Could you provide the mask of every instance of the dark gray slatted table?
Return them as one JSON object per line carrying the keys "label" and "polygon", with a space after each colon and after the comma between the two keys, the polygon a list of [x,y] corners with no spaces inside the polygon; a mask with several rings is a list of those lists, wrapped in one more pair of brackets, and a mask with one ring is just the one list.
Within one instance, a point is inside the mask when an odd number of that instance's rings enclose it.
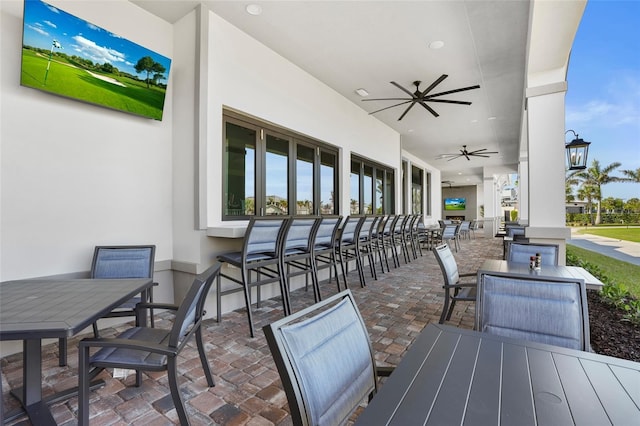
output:
{"label": "dark gray slatted table", "polygon": [[425,328],[380,390],[356,421],[356,425],[366,426],[389,425],[407,426],[414,425],[485,425],[518,426],[537,425],[541,426],[582,425],[640,425],[640,363],[553,346],[500,337],[444,325],[430,324]]}
{"label": "dark gray slatted table", "polygon": [[521,263],[502,260],[486,259],[478,271],[478,278],[484,273],[496,273],[507,274],[516,278],[519,276],[545,278],[579,278],[584,280],[587,289],[602,290],[603,283],[590,273],[583,268],[575,266],[551,265],[542,265],[540,270],[531,270],[528,263]]}
{"label": "dark gray slatted table", "polygon": [[[145,301],[147,291],[153,284],[152,279],[107,279],[75,279],[71,280],[47,279],[9,281],[0,283],[0,340],[23,340],[23,389],[18,396],[33,425],[56,425],[47,404],[62,399],[71,394],[56,395],[42,399],[41,338],[51,338],[72,337],[115,308],[141,292]],[[6,418],[12,418],[10,413]]]}

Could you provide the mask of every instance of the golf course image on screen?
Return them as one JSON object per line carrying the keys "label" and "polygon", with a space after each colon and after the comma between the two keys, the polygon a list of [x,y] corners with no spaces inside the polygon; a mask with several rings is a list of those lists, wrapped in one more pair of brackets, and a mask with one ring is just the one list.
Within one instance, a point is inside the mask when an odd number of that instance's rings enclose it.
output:
{"label": "golf course image on screen", "polygon": [[170,59],[39,0],[26,0],[24,11],[23,40],[21,70],[21,85],[113,109],[162,121],[165,98],[171,63]]}

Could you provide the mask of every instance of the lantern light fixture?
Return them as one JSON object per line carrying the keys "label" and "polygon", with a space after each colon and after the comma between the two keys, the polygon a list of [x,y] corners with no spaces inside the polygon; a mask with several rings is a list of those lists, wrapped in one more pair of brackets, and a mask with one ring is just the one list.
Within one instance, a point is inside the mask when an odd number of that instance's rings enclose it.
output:
{"label": "lantern light fixture", "polygon": [[590,142],[582,140],[574,130],[566,130],[565,135],[570,132],[574,133],[575,139],[565,145],[569,170],[582,170],[587,168],[587,158]]}

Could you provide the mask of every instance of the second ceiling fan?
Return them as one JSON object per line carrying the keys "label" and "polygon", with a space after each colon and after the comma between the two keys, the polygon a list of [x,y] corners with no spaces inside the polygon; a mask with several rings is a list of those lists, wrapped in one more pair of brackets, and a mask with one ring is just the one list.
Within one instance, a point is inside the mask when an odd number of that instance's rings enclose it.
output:
{"label": "second ceiling fan", "polygon": [[446,103],[464,105],[471,105],[471,102],[442,99],[435,99],[438,97],[451,94],[481,88],[477,85],[431,94],[429,93],[449,75],[443,74],[422,92],[419,88],[421,81],[415,81],[413,84],[417,87],[414,93],[393,81],[389,82],[410,96],[410,98],[389,98],[363,99],[362,101],[396,100],[402,102],[374,111],[368,114],[373,114],[394,107],[410,103],[410,104],[398,119],[398,121],[402,120],[404,117],[414,105],[419,104],[431,113],[434,116],[438,118],[439,114],[425,102]]}

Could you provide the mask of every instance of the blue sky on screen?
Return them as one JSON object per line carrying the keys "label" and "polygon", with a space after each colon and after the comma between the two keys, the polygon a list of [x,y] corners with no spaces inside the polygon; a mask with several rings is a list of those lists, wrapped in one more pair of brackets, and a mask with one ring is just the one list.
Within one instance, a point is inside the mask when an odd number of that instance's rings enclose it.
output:
{"label": "blue sky on screen", "polygon": [[109,63],[120,70],[136,76],[142,79],[146,78],[146,72],[138,74],[134,67],[140,58],[150,56],[165,67],[165,79],[168,75],[171,63],[170,59],[79,18],[41,1],[27,0],[25,6],[23,44],[50,50],[55,39],[63,46],[61,51],[69,55],[76,55],[99,64]]}
{"label": "blue sky on screen", "polygon": [[[566,129],[572,129],[591,144],[589,148],[589,165],[595,158],[603,168],[617,161],[622,164],[613,175],[621,176],[620,170],[635,170],[640,168],[640,0],[589,0],[574,42],[568,69],[568,91],[566,97]],[[636,183],[614,183],[603,186],[603,197],[625,198],[640,198],[640,185]],[[567,142],[573,139],[573,133],[565,135]]]}

